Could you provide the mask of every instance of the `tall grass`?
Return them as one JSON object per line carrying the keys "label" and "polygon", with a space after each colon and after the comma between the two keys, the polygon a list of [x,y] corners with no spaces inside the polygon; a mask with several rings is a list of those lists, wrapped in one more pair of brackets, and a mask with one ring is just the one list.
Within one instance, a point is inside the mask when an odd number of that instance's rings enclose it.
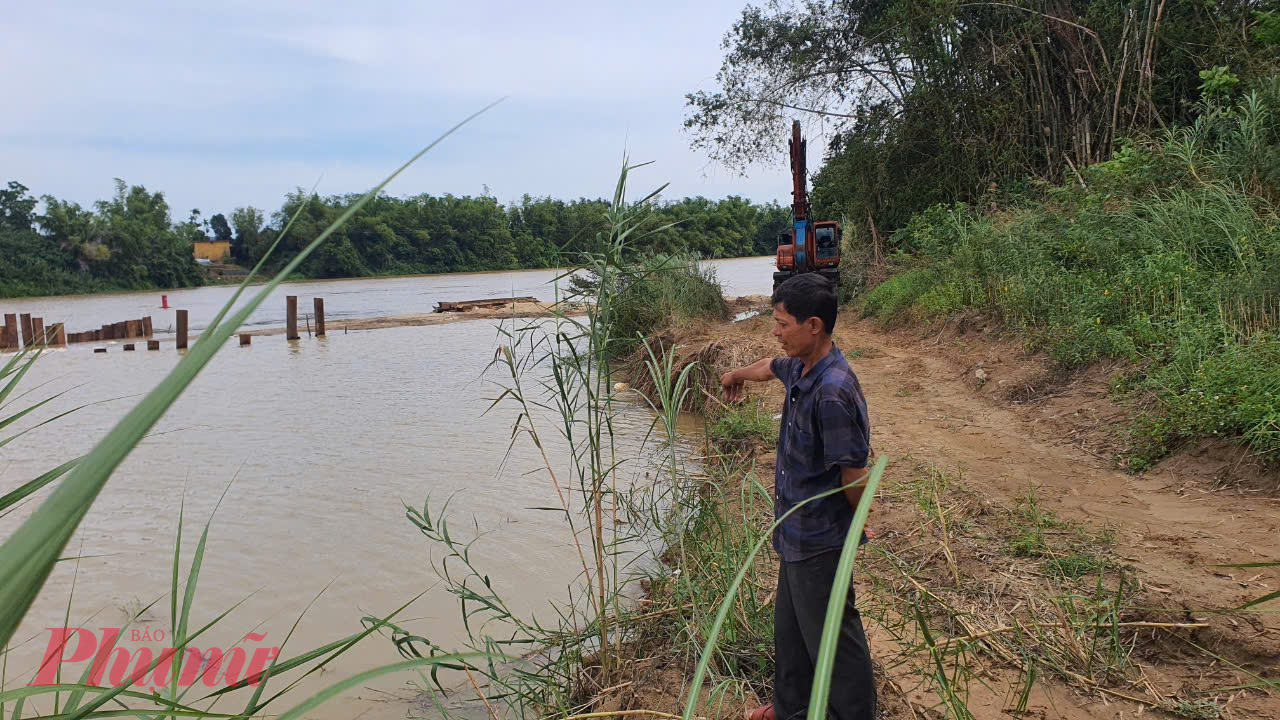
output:
{"label": "tall grass", "polygon": [[[410,510],[408,515],[430,541],[445,548],[445,558],[436,566],[449,591],[460,599],[469,648],[491,648],[496,643],[520,649],[528,661],[516,667],[493,666],[479,669],[485,681],[486,702],[501,702],[514,713],[572,713],[592,687],[602,687],[618,670],[626,629],[620,624],[630,611],[623,599],[628,585],[627,546],[638,538],[627,524],[623,459],[618,457],[614,419],[617,411],[610,362],[630,340],[619,327],[626,315],[625,299],[662,280],[653,279],[667,268],[631,265],[625,259],[634,240],[652,230],[651,212],[658,190],[635,203],[627,200],[628,179],[634,167],[624,165],[605,216],[609,233],[592,246],[600,250],[579,255],[577,264],[560,278],[557,301],[551,318],[516,322],[500,327],[502,345],[492,363],[501,389],[493,405],[513,405],[518,411],[511,443],[529,441],[542,454],[544,479],[552,485],[583,573],[566,602],[555,605],[555,622],[519,617],[468,556],[468,539],[455,538],[449,531],[447,508]],[[415,637],[412,652],[444,653],[445,649]],[[587,276],[587,282],[568,282],[571,276]]]}
{"label": "tall grass", "polygon": [[[529,442],[543,454],[542,478],[552,486],[582,570],[566,601],[555,604],[551,622],[518,616],[467,552],[473,539],[452,534],[445,506],[408,510],[411,519],[431,542],[445,549],[436,570],[459,601],[469,637],[466,647],[477,652],[499,644],[524,658],[519,664],[481,668],[473,689],[488,703],[502,705],[509,714],[566,717],[592,711],[606,689],[638,685],[649,651],[670,657],[670,667],[690,674],[685,715],[691,718],[701,698],[704,679],[715,677],[711,698],[738,704],[767,688],[771,649],[769,606],[757,557],[771,533],[769,493],[760,482],[737,482],[754,460],[715,451],[699,465],[689,465],[677,427],[703,372],[696,362],[677,364],[675,349],[643,341],[641,333],[693,315],[717,317],[724,311],[718,288],[695,264],[658,257],[638,264],[628,261],[630,240],[648,231],[650,195],[636,203],[625,199],[631,167],[624,167],[607,214],[609,233],[593,246],[604,250],[581,256],[572,271],[589,279],[570,284],[553,317],[504,326],[494,366],[503,379],[495,404],[512,404],[518,411],[511,442]],[[642,399],[652,412],[657,463],[641,466],[617,454],[612,360],[638,345],[648,379]],[[447,649],[398,629],[393,638],[409,656],[441,654]],[[773,423],[759,406],[748,421],[755,430],[773,432]],[[872,473],[858,521],[862,522],[883,468]],[[845,553],[842,567],[847,577],[857,552],[856,542]],[[641,547],[663,563],[632,562]],[[423,688],[434,695],[445,686],[438,676]],[[651,481],[629,482],[642,468],[652,475]],[[828,681],[823,678],[814,689],[820,699]],[[718,422],[734,424],[726,410]]]}
{"label": "tall grass", "polygon": [[1279,187],[1273,168],[1258,166],[1258,159],[1280,157],[1280,134],[1274,113],[1280,99],[1250,95],[1234,108],[1208,110],[1196,127],[1179,130],[1160,142],[1125,145],[1112,160],[1083,170],[1084,188],[1071,181],[997,213],[985,214],[964,206],[938,206],[920,215],[894,237],[905,253],[894,258],[900,273],[869,292],[861,302],[862,311],[888,322],[928,321],[976,311],[994,315],[1023,336],[1029,349],[1043,351],[1067,369],[1106,359],[1121,359],[1137,369],[1126,385],[1141,408],[1132,463],[1141,469],[1185,438],[1220,436],[1245,444],[1266,460],[1280,460],[1276,431],[1280,410],[1278,344],[1280,337],[1280,217],[1273,202]]}
{"label": "tall grass", "polygon": [[[48,484],[57,483],[52,492],[0,546],[0,647],[8,648],[17,627],[33,604],[76,530],[112,474],[239,327],[269,294],[337,229],[403,171],[478,114],[487,111],[488,106],[442,134],[355,203],[238,309],[235,305],[263,265],[256,266],[178,365],[84,456],[27,483],[0,498],[0,507],[7,508]],[[130,690],[129,682],[110,689],[77,684],[0,691],[0,702],[17,701],[14,718],[22,718],[22,704],[30,697],[53,694],[57,703],[62,694],[69,693],[71,707],[60,716],[72,719],[105,714],[98,709],[122,696],[145,704],[154,716],[226,716],[179,703],[180,695],[173,684],[161,694],[145,695]],[[172,660],[176,679],[187,645],[227,615],[228,610],[194,632],[190,628],[190,610],[198,582],[205,538],[203,534],[187,574],[181,604],[178,599],[180,542],[175,552],[171,605],[174,652],[161,654],[147,671]],[[321,666],[385,623],[381,619],[362,633],[273,666],[272,674],[321,658]],[[16,355],[7,361],[0,379],[6,379],[0,403],[10,396],[39,355]],[[424,658],[370,671],[357,678],[362,682],[375,675],[404,669],[460,661],[456,656],[444,658]],[[285,717],[297,716],[341,691],[343,683],[324,690],[286,713]],[[246,717],[263,709],[259,687],[241,715]],[[6,416],[4,426],[27,413],[20,411]],[[92,695],[92,700],[79,704],[85,695]]]}
{"label": "tall grass", "polygon": [[607,290],[612,299],[612,331],[615,335],[611,347],[611,357],[616,359],[635,349],[643,338],[658,330],[697,320],[723,321],[727,316],[727,305],[714,267],[690,256],[661,254],[632,258],[631,240],[622,250],[627,256],[613,259],[621,264],[609,278],[598,276],[596,263],[587,263],[569,280],[573,293],[590,301],[600,289],[600,283],[606,280],[616,285]]}

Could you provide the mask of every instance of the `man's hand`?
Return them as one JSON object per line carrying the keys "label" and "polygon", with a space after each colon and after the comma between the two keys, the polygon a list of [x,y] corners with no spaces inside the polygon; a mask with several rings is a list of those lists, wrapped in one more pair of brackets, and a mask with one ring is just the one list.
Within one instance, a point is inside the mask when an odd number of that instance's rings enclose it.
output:
{"label": "man's hand", "polygon": [[766,358],[747,366],[726,372],[721,377],[722,392],[726,401],[730,403],[736,402],[744,396],[744,385],[746,381],[763,382],[774,378],[771,358]]}
{"label": "man's hand", "polygon": [[736,403],[743,397],[745,381],[737,377],[737,370],[732,370],[725,373],[721,376],[721,381],[722,393],[726,402],[731,403]]}

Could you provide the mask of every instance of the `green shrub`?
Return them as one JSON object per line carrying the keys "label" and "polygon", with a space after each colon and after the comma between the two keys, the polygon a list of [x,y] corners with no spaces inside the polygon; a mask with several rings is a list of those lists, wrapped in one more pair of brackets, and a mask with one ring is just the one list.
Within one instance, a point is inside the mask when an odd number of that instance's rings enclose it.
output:
{"label": "green shrub", "polygon": [[716,277],[714,267],[684,256],[658,255],[639,260],[621,275],[613,306],[618,338],[613,356],[618,357],[630,351],[640,339],[667,325],[699,319],[722,320],[727,317],[727,306],[724,300],[722,287]]}
{"label": "green shrub", "polygon": [[754,396],[734,405],[722,405],[710,410],[707,416],[707,432],[710,439],[718,444],[736,448],[750,444],[757,443],[771,450],[776,444],[778,429],[772,413],[764,404],[763,397]]}
{"label": "green shrub", "polygon": [[1280,458],[1280,353],[1280,336],[1273,335],[1244,344],[1229,345],[1205,356],[1170,363],[1153,369],[1141,386],[1154,392],[1160,403],[1158,408],[1141,416],[1138,423],[1139,459],[1149,461],[1165,453],[1174,441],[1195,436],[1240,437],[1261,455]]}
{"label": "green shrub", "polygon": [[1081,170],[1085,188],[1074,178],[1006,211],[985,215],[963,205],[938,205],[916,216],[894,237],[894,245],[915,253],[891,259],[899,273],[862,295],[860,310],[888,324],[930,320],[970,311],[989,313],[1023,335],[1029,349],[1046,352],[1057,363],[1070,369],[1105,359],[1126,359],[1140,369],[1129,384],[1154,396],[1156,404],[1138,419],[1139,464],[1151,461],[1179,439],[1215,434],[1247,443],[1264,457],[1280,461],[1280,413],[1269,378],[1280,378],[1280,358],[1273,348],[1280,325],[1280,220],[1270,198],[1275,195],[1270,166],[1260,161],[1278,149],[1276,102],[1252,93],[1231,109],[1205,107],[1203,120],[1156,143],[1124,142],[1111,160]]}
{"label": "green shrub", "polygon": [[917,299],[929,291],[938,280],[939,274],[933,270],[924,269],[904,272],[894,276],[867,293],[862,304],[863,312],[868,315],[874,315],[881,320],[886,322],[897,318],[910,309]]}

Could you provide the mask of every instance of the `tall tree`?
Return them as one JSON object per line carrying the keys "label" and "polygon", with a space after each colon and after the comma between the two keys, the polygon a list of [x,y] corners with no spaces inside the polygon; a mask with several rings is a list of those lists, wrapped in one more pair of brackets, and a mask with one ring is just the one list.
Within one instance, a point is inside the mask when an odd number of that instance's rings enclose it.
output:
{"label": "tall tree", "polygon": [[726,36],[718,89],[691,93],[686,123],[695,145],[731,167],[779,156],[791,117],[799,117],[831,137],[830,159],[843,162],[815,193],[815,209],[849,216],[868,225],[895,226],[933,202],[971,199],[999,180],[1031,176],[1052,179],[1110,156],[1117,138],[1189,121],[1201,69],[1229,64],[1253,77],[1276,70],[1276,53],[1248,31],[1264,21],[1258,12],[1275,5],[1274,0],[1206,0],[1198,3],[1161,0],[1010,0],[1006,2],[967,2],[963,0],[807,0],[748,7]]}
{"label": "tall tree", "polygon": [[218,242],[225,242],[232,243],[234,239],[232,230],[225,216],[221,213],[216,213],[209,220],[209,226],[213,233],[213,239]]}

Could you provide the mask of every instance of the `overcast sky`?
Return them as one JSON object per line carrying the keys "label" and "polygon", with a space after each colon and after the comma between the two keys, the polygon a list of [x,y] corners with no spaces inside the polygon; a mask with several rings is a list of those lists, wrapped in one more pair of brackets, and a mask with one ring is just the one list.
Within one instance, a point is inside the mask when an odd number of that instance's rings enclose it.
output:
{"label": "overcast sky", "polygon": [[444,129],[497,97],[509,99],[456,134],[390,187],[392,194],[480,194],[486,186],[503,203],[527,194],[570,198],[610,194],[624,150],[636,161],[656,161],[638,175],[636,192],[671,182],[667,197],[741,195],[757,201],[786,199],[789,188],[782,138],[776,162],[741,177],[689,149],[690,138],[681,128],[687,91],[713,88],[724,36],[747,0],[552,3],[467,1],[335,2],[328,0],[219,0],[199,2],[51,0],[10,4],[0,27],[0,67],[4,68],[0,122],[0,182],[17,179],[38,195],[49,194],[87,204],[110,195],[114,176],[166,193],[177,221],[197,206],[207,215],[248,203],[274,211],[288,190],[320,182],[324,194],[363,191]]}

